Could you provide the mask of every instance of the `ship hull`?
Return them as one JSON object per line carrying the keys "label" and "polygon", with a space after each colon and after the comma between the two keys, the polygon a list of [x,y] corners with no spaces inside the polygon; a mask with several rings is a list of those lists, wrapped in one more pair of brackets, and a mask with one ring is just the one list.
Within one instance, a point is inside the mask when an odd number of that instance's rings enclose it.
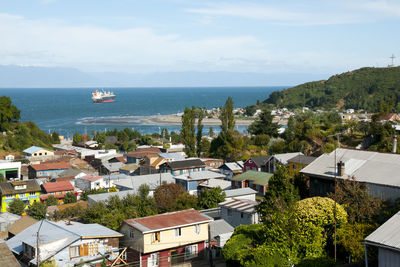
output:
{"label": "ship hull", "polygon": [[94,103],[104,103],[113,102],[116,100],[114,99],[99,99],[97,100],[93,100]]}

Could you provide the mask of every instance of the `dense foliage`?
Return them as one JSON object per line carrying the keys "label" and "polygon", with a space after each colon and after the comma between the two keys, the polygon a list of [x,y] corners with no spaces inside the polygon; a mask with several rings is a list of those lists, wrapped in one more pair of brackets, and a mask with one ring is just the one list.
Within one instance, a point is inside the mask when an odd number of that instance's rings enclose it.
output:
{"label": "dense foliage", "polygon": [[41,220],[45,218],[46,216],[47,206],[44,204],[40,202],[35,202],[27,208],[27,214],[37,220]]}
{"label": "dense foliage", "polygon": [[319,108],[331,109],[332,108],[344,108],[363,109],[369,112],[377,112],[379,109],[379,103],[386,102],[395,101],[394,106],[396,111],[399,111],[400,91],[400,67],[395,67],[391,68],[363,68],[333,76],[326,80],[305,83],[282,91],[273,92],[265,102],[276,106],[290,108],[290,109],[302,107]]}
{"label": "dense foliage", "polygon": [[26,205],[25,205],[24,201],[23,201],[19,199],[14,199],[9,203],[8,210],[9,212],[17,215],[21,215],[24,212],[25,208]]}
{"label": "dense foliage", "polygon": [[219,187],[215,187],[210,189],[206,188],[199,193],[198,196],[198,202],[199,208],[206,209],[214,208],[218,207],[218,203],[220,203],[224,201],[226,196],[225,192]]}

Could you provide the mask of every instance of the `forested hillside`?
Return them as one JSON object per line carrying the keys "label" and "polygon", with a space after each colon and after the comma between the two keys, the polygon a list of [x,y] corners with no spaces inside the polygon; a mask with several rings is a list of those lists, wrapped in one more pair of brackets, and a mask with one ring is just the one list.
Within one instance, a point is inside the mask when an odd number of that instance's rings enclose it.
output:
{"label": "forested hillside", "polygon": [[292,108],[305,107],[324,109],[345,109],[350,108],[359,109],[363,109],[369,112],[378,112],[380,102],[392,103],[395,111],[400,111],[400,67],[394,67],[390,68],[364,68],[332,76],[327,80],[316,81],[303,84],[281,91],[273,92],[265,102],[280,107]]}
{"label": "forested hillside", "polygon": [[[10,98],[3,95],[0,99],[0,151],[12,152],[13,151],[21,151],[33,145],[39,146],[47,148],[51,148],[51,144],[54,143],[59,142],[58,137],[53,140],[52,136],[48,135],[37,127],[35,123],[30,121],[22,123],[19,122],[20,116],[20,111],[12,103]],[[59,135],[54,135],[55,137]]]}

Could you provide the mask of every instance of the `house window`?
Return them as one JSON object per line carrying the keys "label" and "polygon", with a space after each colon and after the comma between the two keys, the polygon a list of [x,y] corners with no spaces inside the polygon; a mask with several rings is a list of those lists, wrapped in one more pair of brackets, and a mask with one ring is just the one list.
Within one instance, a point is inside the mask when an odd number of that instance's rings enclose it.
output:
{"label": "house window", "polygon": [[39,153],[39,156],[43,155],[41,154],[43,153]]}
{"label": "house window", "polygon": [[241,213],[241,218],[245,217],[244,216],[244,213],[242,211]]}
{"label": "house window", "polygon": [[88,254],[89,256],[93,256],[98,254],[98,244],[96,243],[91,243],[87,244],[88,246]]}
{"label": "house window", "polygon": [[198,253],[198,245],[197,244],[195,245],[186,246],[185,249],[185,259],[190,259],[196,257],[197,257]]}
{"label": "house window", "polygon": [[153,243],[158,242],[160,242],[160,232],[158,231],[159,232],[154,232],[153,235]]}
{"label": "house window", "polygon": [[35,196],[37,194],[34,192],[29,192],[29,196]]}
{"label": "house window", "polygon": [[134,232],[131,228],[129,232],[129,237],[132,239],[134,239]]}
{"label": "house window", "polygon": [[194,231],[196,234],[200,234],[201,228],[199,224],[198,224],[194,226]]}
{"label": "house window", "polygon": [[232,216],[232,210],[231,209],[227,209],[227,212],[228,216]]}
{"label": "house window", "polygon": [[71,246],[70,249],[70,257],[72,258],[81,256],[80,255],[80,250],[79,246]]}
{"label": "house window", "polygon": [[155,267],[159,266],[159,253],[152,253],[148,259],[148,266],[151,267]]}
{"label": "house window", "polygon": [[45,152],[45,155],[47,155],[47,152]]}
{"label": "house window", "polygon": [[182,236],[182,229],[180,228],[176,228],[175,231],[175,236],[178,237]]}

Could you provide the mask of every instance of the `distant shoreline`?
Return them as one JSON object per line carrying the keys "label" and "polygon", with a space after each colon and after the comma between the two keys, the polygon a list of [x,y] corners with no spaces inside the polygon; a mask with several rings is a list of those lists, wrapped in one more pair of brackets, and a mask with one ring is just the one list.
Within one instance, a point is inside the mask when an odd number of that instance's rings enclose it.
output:
{"label": "distant shoreline", "polygon": [[[181,116],[173,114],[169,115],[160,115],[152,117],[145,118],[140,120],[142,123],[158,125],[172,125],[177,126],[181,125]],[[202,122],[203,125],[208,126],[217,126],[221,125],[221,121],[219,119],[213,118],[204,118]],[[235,120],[235,125],[238,126],[248,126],[254,121],[252,120]]]}

